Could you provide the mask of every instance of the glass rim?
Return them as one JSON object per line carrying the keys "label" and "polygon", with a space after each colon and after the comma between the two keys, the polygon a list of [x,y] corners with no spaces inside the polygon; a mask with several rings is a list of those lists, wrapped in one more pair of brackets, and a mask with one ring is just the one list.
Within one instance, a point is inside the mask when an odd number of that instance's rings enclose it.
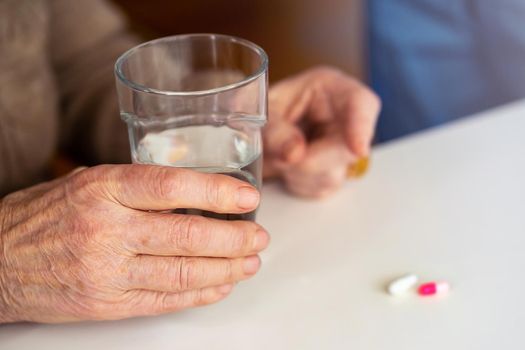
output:
{"label": "glass rim", "polygon": [[[169,36],[164,37],[148,41],[133,47],[122,54],[118,57],[114,66],[114,71],[119,81],[130,88],[138,92],[168,96],[198,96],[215,94],[235,89],[246,85],[260,77],[267,71],[268,65],[268,57],[265,51],[259,46],[248,40],[234,36],[222,34],[206,33],[197,33],[193,34],[185,34]],[[235,43],[240,44],[255,52],[261,58],[261,62],[257,70],[240,81],[210,89],[189,91],[180,91],[164,90],[152,88],[137,83],[127,78],[122,70],[122,66],[129,57],[141,48],[162,42],[180,40],[190,38],[199,38],[197,37],[214,39],[216,38],[225,39]]]}

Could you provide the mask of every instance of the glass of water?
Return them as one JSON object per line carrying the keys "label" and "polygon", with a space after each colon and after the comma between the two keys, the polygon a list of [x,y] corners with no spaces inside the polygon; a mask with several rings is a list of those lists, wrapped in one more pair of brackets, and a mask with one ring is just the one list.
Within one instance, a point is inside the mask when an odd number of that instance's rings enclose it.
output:
{"label": "glass of water", "polygon": [[[260,189],[262,178],[262,144],[261,129],[267,119],[267,56],[261,48],[251,42],[231,36],[212,34],[192,34],[167,37],[144,43],[128,51],[118,58],[115,67],[116,82],[122,119],[127,123],[133,163],[152,164],[189,168],[202,172],[226,174],[248,182]],[[229,220],[255,220],[255,212],[240,215],[211,213],[193,209],[178,209],[177,212],[203,215]]]}

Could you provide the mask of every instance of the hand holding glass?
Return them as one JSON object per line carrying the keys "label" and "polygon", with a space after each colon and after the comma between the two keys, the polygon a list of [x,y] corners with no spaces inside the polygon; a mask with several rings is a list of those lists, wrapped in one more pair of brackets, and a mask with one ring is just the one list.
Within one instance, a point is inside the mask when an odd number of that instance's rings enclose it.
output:
{"label": "hand holding glass", "polygon": [[[193,34],[163,38],[142,44],[126,52],[117,60],[115,71],[122,119],[127,123],[133,162],[189,168],[202,172],[226,174],[248,182],[260,189],[262,178],[262,147],[261,128],[267,120],[267,56],[261,48],[245,40],[229,36],[212,34]],[[229,220],[255,220],[255,212],[244,214],[219,214],[193,209],[176,209],[178,213],[196,214]]]}

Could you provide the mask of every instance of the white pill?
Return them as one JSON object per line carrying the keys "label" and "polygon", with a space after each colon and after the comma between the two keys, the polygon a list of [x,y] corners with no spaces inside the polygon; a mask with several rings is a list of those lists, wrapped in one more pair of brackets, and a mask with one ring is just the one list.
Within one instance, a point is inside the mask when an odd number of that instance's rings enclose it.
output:
{"label": "white pill", "polygon": [[394,280],[388,285],[387,290],[390,295],[397,296],[404,294],[416,285],[418,281],[418,277],[414,274],[410,274],[403,276]]}

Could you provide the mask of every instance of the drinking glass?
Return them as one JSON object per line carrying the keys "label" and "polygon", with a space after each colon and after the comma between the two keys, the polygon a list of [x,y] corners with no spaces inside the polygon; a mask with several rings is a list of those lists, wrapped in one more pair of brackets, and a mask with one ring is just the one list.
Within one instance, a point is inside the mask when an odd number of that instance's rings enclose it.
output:
{"label": "drinking glass", "polygon": [[[118,58],[115,67],[115,72],[121,117],[127,123],[133,163],[137,163],[189,168],[200,172],[225,174],[240,179],[260,188],[262,181],[262,143],[261,130],[267,119],[267,55],[260,47],[246,40],[230,36],[214,34],[191,34],[173,36],[150,41],[131,49]],[[240,215],[212,213],[194,209],[178,209],[177,212],[203,215],[229,220],[255,220],[255,212]]]}

